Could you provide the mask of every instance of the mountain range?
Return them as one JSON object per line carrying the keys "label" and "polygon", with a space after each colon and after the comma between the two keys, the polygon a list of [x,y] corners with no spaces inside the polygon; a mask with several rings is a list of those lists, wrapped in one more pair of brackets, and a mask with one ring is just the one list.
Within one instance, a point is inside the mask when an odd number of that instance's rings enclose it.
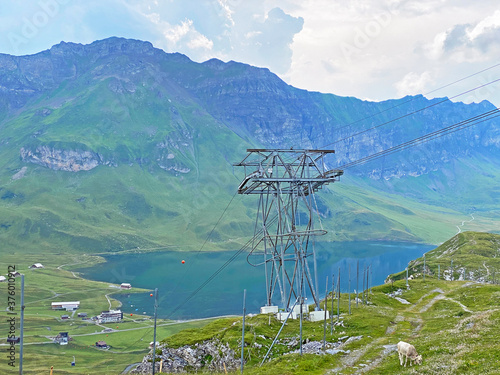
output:
{"label": "mountain range", "polygon": [[[200,64],[179,53],[166,53],[147,42],[113,37],[86,45],[64,42],[31,56],[0,55],[0,235],[4,248],[11,251],[79,252],[96,253],[141,249],[210,250],[239,248],[252,235],[257,203],[252,197],[233,196],[244,173],[232,166],[246,155],[246,148],[332,148],[337,152],[326,160],[329,166],[335,168],[496,108],[487,101],[470,104],[419,95],[378,102],[302,90],[289,85],[267,69],[213,59]],[[465,227],[470,230],[498,230],[500,219],[500,120],[491,120],[424,144],[348,169],[340,181],[317,193],[318,210],[327,233],[325,241],[388,240],[440,243]]]}

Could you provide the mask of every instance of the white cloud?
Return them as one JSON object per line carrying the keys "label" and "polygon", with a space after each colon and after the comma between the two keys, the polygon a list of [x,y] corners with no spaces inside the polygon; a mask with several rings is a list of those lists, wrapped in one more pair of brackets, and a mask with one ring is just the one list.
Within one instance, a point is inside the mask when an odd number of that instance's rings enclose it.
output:
{"label": "white cloud", "polygon": [[433,81],[429,72],[424,72],[420,74],[414,72],[410,72],[404,76],[403,79],[398,82],[396,82],[395,87],[396,87],[398,96],[413,95],[419,94],[423,94],[427,91],[429,86]]}
{"label": "white cloud", "polygon": [[[497,2],[490,0],[475,2],[460,0],[395,0],[390,2],[379,0],[359,0],[355,2],[333,2],[329,0],[303,0],[299,9],[290,11],[291,15],[304,17],[304,29],[295,36],[292,46],[293,54],[291,69],[283,75],[289,83],[298,87],[343,95],[380,100],[393,98],[410,93],[415,94],[434,89],[478,71],[498,62],[500,37],[498,33],[499,13]],[[458,37],[452,51],[446,49],[452,47],[450,31],[458,25],[465,25],[469,34],[462,33],[467,40],[467,48],[463,48],[463,44]],[[477,85],[478,81],[474,78],[464,86],[448,87],[435,95],[450,96]],[[500,94],[489,95],[489,100],[500,104]]]}
{"label": "white cloud", "polygon": [[123,0],[134,4],[137,13],[141,15],[154,29],[161,33],[162,37],[155,36],[152,41],[154,45],[169,52],[179,52],[187,54],[192,60],[201,61],[215,57],[224,60],[235,60],[254,65],[267,67],[276,73],[285,73],[291,65],[292,53],[291,47],[294,37],[302,28],[303,20],[299,17],[291,16],[278,7],[273,5],[283,1],[273,0],[256,0],[252,2],[246,2],[239,0],[227,0],[188,2],[182,2],[178,0],[173,0],[168,3],[149,4],[146,6],[138,0]]}
{"label": "white cloud", "polygon": [[162,30],[162,34],[163,38],[157,39],[155,42],[156,46],[164,49],[168,52],[182,52],[192,57],[193,54],[201,59],[205,59],[211,57],[206,53],[214,47],[214,42],[197,30],[194,25],[194,21],[190,19],[183,19],[180,23],[173,25],[163,20],[160,14],[156,12],[142,14],[143,16],[152,22],[158,29]]}
{"label": "white cloud", "polygon": [[180,23],[182,24],[172,26],[168,25],[169,26],[164,26],[165,30],[163,34],[168,43],[174,46],[182,39],[187,36],[191,32],[196,33],[193,27],[193,20],[186,20]]}
{"label": "white cloud", "polygon": [[234,21],[232,17],[232,15],[234,12],[232,8],[231,7],[230,0],[217,0],[221,8],[222,9],[226,19],[229,21],[229,25],[232,26],[234,26]]}
{"label": "white cloud", "polygon": [[466,31],[470,40],[476,39],[482,35],[486,34],[492,31],[492,30],[500,28],[500,10],[498,10],[492,15],[487,17],[481,21],[474,27],[470,30]]}
{"label": "white cloud", "polygon": [[198,33],[198,34],[194,36],[188,41],[187,46],[191,49],[202,49],[211,50],[213,47],[214,43],[205,36],[201,34]]}
{"label": "white cloud", "polygon": [[500,11],[496,11],[493,15],[488,16],[478,22],[472,23],[455,24],[444,31],[437,34],[432,42],[428,44],[424,47],[427,57],[444,61],[465,62],[480,62],[489,60],[495,51],[500,52]]}
{"label": "white cloud", "polygon": [[256,65],[270,68],[274,73],[283,74],[289,70],[292,59],[292,51],[291,47],[294,40],[294,36],[302,30],[303,19],[299,17],[294,17],[286,13],[280,8],[273,8],[257,17],[247,18],[248,12],[235,14],[235,20],[241,20],[244,16],[246,20],[231,30],[232,49],[231,54],[232,58],[236,57],[242,61]]}

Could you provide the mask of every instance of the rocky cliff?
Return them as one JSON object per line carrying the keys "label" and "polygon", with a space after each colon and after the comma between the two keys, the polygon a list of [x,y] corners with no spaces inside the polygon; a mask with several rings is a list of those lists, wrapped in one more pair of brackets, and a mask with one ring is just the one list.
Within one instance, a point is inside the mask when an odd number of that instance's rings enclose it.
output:
{"label": "rocky cliff", "polygon": [[[334,165],[341,165],[361,158],[494,108],[489,102],[469,105],[438,99],[428,100],[422,96],[410,97],[383,102],[370,102],[296,89],[286,84],[270,71],[234,62],[227,63],[214,59],[198,65],[181,54],[167,54],[146,42],[116,38],[112,38],[85,45],[64,42],[36,55],[19,57],[0,54],[0,100],[4,101],[3,117],[43,94],[51,92],[62,85],[69,85],[81,90],[106,80],[108,89],[118,96],[114,103],[115,121],[130,119],[131,108],[123,104],[118,98],[126,93],[145,98],[145,95],[157,95],[170,109],[172,123],[184,123],[177,109],[168,105],[169,96],[199,103],[205,111],[244,139],[270,147],[335,148],[338,155],[329,161]],[[387,179],[421,175],[439,169],[456,157],[466,157],[473,152],[489,156],[495,155],[500,145],[500,126],[498,120],[462,131],[459,137],[445,137],[421,148],[406,151],[403,156],[387,157],[375,165],[358,168],[353,173],[376,179]],[[175,137],[176,147],[192,147],[192,133],[184,127]],[[160,156],[160,166],[165,169],[173,168],[185,172],[190,168],[162,162],[170,159]],[[44,108],[43,116],[50,116],[51,109]]]}

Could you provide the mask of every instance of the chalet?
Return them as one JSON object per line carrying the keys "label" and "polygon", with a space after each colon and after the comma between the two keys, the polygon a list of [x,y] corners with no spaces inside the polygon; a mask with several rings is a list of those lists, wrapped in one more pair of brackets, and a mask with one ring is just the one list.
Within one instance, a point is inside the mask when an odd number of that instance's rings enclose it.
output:
{"label": "chalet", "polygon": [[85,318],[89,315],[87,313],[83,312],[80,313],[79,314],[78,312],[77,317],[81,318]]}
{"label": "chalet", "polygon": [[81,301],[74,301],[72,302],[55,302],[51,303],[52,310],[60,310],[73,311],[79,308],[80,302]]}
{"label": "chalet", "polygon": [[107,343],[104,341],[100,340],[95,343],[95,346],[98,348],[102,348],[107,349],[108,347]]}
{"label": "chalet", "polygon": [[101,315],[99,316],[98,317],[98,322],[101,323],[105,323],[120,322],[123,318],[123,312],[120,310],[111,310],[107,311],[102,311]]}
{"label": "chalet", "polygon": [[61,319],[64,320],[68,320],[70,317],[67,315],[61,315]]}
{"label": "chalet", "polygon": [[122,283],[120,286],[121,289],[131,289],[132,287],[130,283]]}
{"label": "chalet", "polygon": [[69,336],[68,332],[61,332],[55,337],[54,341],[55,343],[59,343],[61,345],[67,345],[70,339]]}
{"label": "chalet", "polygon": [[36,263],[34,264],[30,266],[29,265],[29,269],[40,269],[45,267],[40,263]]}
{"label": "chalet", "polygon": [[15,272],[9,272],[8,276],[11,277],[15,277],[13,278],[21,276],[21,273],[17,271],[13,271]]}
{"label": "chalet", "polygon": [[0,282],[5,282],[7,279],[5,276],[0,276]]}

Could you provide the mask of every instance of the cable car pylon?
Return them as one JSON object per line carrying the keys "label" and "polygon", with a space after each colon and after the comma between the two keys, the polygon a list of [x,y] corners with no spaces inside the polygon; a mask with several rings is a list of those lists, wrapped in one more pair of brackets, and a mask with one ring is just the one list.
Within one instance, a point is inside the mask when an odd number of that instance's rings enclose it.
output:
{"label": "cable car pylon", "polygon": [[234,166],[244,167],[245,176],[238,187],[238,193],[246,195],[254,194],[259,196],[254,238],[250,252],[247,258],[252,265],[264,265],[266,285],[266,303],[261,312],[278,312],[278,306],[274,306],[275,294],[279,294],[279,300],[282,308],[289,312],[297,299],[303,303],[306,290],[310,293],[318,311],[319,303],[316,256],[314,247],[315,237],[328,233],[322,228],[315,193],[325,185],[337,181],[344,171],[337,169],[329,169],[324,160],[326,155],[333,154],[335,150],[279,149],[247,149],[247,156]]}

